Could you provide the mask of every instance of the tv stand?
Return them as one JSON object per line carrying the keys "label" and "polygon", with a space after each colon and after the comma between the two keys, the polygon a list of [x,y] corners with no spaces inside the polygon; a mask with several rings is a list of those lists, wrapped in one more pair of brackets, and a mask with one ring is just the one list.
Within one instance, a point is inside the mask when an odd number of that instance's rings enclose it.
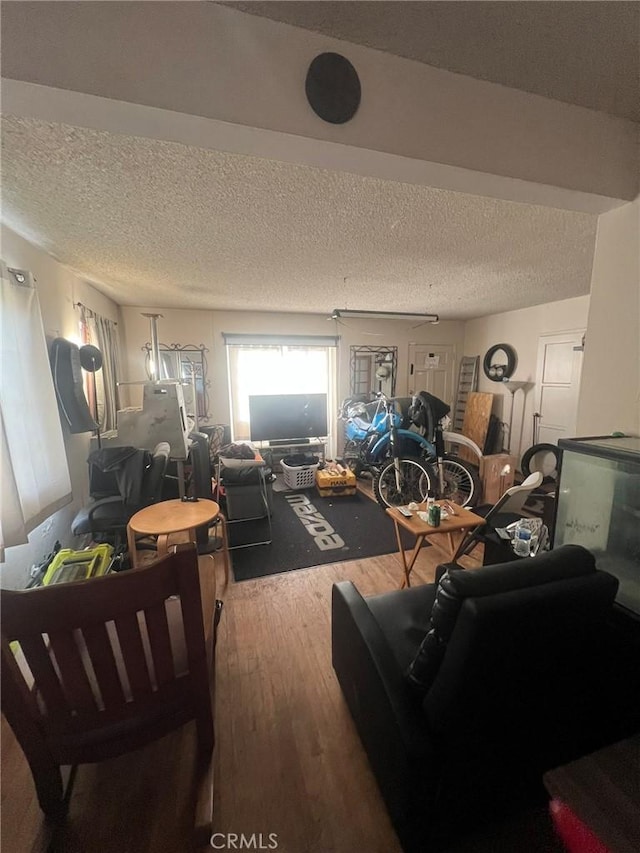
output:
{"label": "tv stand", "polygon": [[277,440],[272,440],[257,445],[266,462],[271,468],[280,470],[279,462],[285,457],[299,453],[306,452],[314,454],[318,456],[322,462],[326,462],[326,438],[319,438],[315,439]]}

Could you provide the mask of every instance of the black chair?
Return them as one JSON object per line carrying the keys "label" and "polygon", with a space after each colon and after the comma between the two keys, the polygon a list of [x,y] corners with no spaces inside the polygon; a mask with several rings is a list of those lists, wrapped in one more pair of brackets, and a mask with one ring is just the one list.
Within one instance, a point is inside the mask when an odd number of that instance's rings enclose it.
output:
{"label": "black chair", "polygon": [[[521,517],[521,511],[528,498],[542,484],[543,476],[540,472],[534,472],[525,479],[522,484],[507,489],[497,502],[487,511],[483,522],[464,536],[457,549],[453,558],[455,564],[462,556],[467,555],[480,543],[485,543],[485,555],[484,564],[488,565],[513,560],[514,556],[509,542],[503,543],[495,532],[496,527],[504,527]],[[475,508],[473,512],[481,514],[480,508]]]}
{"label": "black chair", "polygon": [[434,853],[462,831],[501,818],[519,808],[544,803],[543,772],[636,732],[640,724],[640,638],[637,624],[622,632],[615,624],[613,605],[618,583],[612,575],[597,570],[591,553],[573,544],[526,560],[469,571],[450,565],[439,585],[427,584],[363,599],[351,581],[334,584],[332,599],[332,657],[334,669],[391,818],[405,851]]}
{"label": "black chair", "polygon": [[[129,519],[140,509],[161,499],[162,486],[169,458],[170,446],[167,442],[160,442],[152,453],[132,448],[112,448],[114,461],[109,464],[109,453],[104,450],[91,454],[89,458],[90,473],[94,467],[102,468],[102,474],[111,475],[119,493],[98,498],[78,512],[72,524],[73,535],[91,534],[95,541],[106,542],[119,546],[126,541],[126,530]],[[102,495],[108,486],[108,478],[101,477],[96,493]]]}

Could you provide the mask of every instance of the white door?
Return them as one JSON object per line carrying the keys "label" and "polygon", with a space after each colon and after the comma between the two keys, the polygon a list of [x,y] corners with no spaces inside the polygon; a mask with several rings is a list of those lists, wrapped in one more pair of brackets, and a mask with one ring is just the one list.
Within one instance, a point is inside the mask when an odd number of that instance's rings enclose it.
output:
{"label": "white door", "polygon": [[561,334],[547,335],[539,337],[537,373],[537,412],[540,416],[538,421],[539,429],[536,443],[548,443],[556,445],[559,438],[575,436],[580,380],[584,346],[584,329]]}
{"label": "white door", "polygon": [[409,372],[408,383],[409,393],[427,391],[453,407],[455,390],[455,345],[438,344],[434,345],[409,343]]}

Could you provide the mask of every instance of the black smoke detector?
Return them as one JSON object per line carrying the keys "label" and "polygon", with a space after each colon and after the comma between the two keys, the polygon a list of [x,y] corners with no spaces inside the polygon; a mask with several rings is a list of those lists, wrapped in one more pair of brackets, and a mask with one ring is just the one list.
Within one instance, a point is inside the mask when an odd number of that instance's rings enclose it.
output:
{"label": "black smoke detector", "polygon": [[305,84],[305,88],[308,101],[315,113],[326,122],[340,124],[347,122],[355,115],[361,101],[361,86],[356,70],[346,58],[338,54],[328,52],[316,56],[309,66]]}

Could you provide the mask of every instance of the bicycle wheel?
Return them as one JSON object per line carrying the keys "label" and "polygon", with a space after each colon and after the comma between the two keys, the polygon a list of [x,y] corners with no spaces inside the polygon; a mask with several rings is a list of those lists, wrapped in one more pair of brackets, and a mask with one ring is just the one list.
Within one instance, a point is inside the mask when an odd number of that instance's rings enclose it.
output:
{"label": "bicycle wheel", "polygon": [[444,493],[441,497],[461,506],[474,506],[478,503],[480,496],[480,480],[473,467],[458,457],[448,455],[443,459]]}
{"label": "bicycle wheel", "polygon": [[393,459],[386,462],[376,475],[373,484],[374,494],[379,504],[385,508],[406,505],[412,501],[419,502],[424,502],[435,481],[434,473],[428,469],[425,464],[415,459],[402,458],[398,460],[399,468],[399,485],[396,479],[396,470]]}

